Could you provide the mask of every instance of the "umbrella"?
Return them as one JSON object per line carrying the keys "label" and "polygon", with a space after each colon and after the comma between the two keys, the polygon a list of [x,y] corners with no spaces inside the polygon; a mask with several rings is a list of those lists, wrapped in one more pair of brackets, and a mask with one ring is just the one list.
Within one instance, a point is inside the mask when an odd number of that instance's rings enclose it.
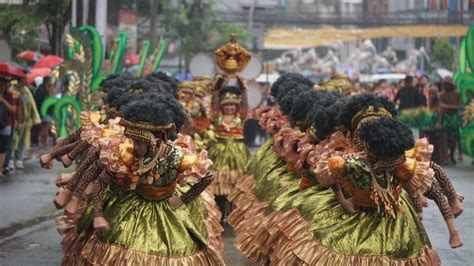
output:
{"label": "umbrella", "polygon": [[35,78],[39,76],[44,77],[46,77],[50,75],[52,71],[51,70],[50,68],[35,68],[31,70],[31,72],[26,75],[28,84],[32,84],[33,83]]}
{"label": "umbrella", "polygon": [[131,54],[127,55],[127,56],[125,60],[125,64],[127,67],[130,66],[134,65],[139,64],[139,59],[140,59],[138,54]]}
{"label": "umbrella", "polygon": [[21,77],[25,77],[25,73],[22,69],[22,68],[15,65],[11,63],[3,61],[0,61],[0,75],[5,76]]}
{"label": "umbrella", "polygon": [[43,58],[35,63],[33,66],[33,68],[51,68],[56,66],[60,64],[64,61],[64,59],[60,57],[52,55],[48,55]]}
{"label": "umbrella", "polygon": [[42,53],[34,51],[26,50],[28,51],[24,51],[18,54],[17,53],[17,58],[33,61],[37,61],[43,58],[44,56]]}
{"label": "umbrella", "polygon": [[452,77],[453,75],[454,74],[450,71],[446,69],[444,69],[440,68],[442,69],[437,69],[436,71],[439,76],[443,79],[447,76]]}

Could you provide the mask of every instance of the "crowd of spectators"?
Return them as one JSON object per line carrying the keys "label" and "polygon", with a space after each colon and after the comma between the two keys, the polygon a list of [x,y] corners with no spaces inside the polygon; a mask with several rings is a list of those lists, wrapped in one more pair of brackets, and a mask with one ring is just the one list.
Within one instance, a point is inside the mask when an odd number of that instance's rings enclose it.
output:
{"label": "crowd of spectators", "polygon": [[[461,105],[460,94],[457,90],[452,78],[448,76],[443,79],[439,82],[430,82],[429,76],[425,75],[417,78],[407,75],[405,79],[390,84],[385,80],[380,80],[374,85],[369,84],[364,88],[357,90],[363,90],[368,91],[380,96],[386,96],[398,106],[399,113],[405,110],[411,110],[419,108],[424,108],[425,112],[429,112],[434,115],[436,121],[431,125],[424,125],[420,130],[420,137],[427,137],[431,143],[435,145],[434,160],[443,165],[447,165],[456,164],[458,160],[462,160],[462,152],[460,148],[459,120],[457,115],[462,106]],[[360,86],[353,83],[356,88]]]}
{"label": "crowd of spectators", "polygon": [[40,116],[40,108],[45,99],[51,96],[55,95],[53,85],[49,78],[36,78],[33,85],[28,85],[26,78],[13,79],[4,77],[0,77],[0,175],[0,179],[14,170],[24,170],[24,160],[31,158],[30,149],[32,147],[42,148],[47,146],[51,127],[51,116],[47,114]]}

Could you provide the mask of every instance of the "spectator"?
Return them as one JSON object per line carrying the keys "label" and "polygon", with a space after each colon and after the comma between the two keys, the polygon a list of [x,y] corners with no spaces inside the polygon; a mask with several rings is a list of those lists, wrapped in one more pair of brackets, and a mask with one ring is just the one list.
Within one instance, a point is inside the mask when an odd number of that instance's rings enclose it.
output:
{"label": "spectator", "polygon": [[422,129],[420,129],[420,138],[427,137],[429,143],[433,144],[434,148],[432,156],[433,161],[439,164],[441,159],[440,152],[440,129],[436,128],[436,124],[438,120],[440,103],[439,98],[439,90],[437,84],[432,84],[429,88],[428,106],[428,110],[425,114],[424,120],[424,124]]}
{"label": "spectator", "polygon": [[367,83],[365,87],[365,91],[369,93],[374,93],[375,87],[373,83],[372,82],[368,82],[370,83]]}
{"label": "spectator", "polygon": [[440,90],[438,84],[434,83],[429,85],[428,96],[427,100],[428,104],[428,108],[429,106],[430,110],[433,104],[436,105],[436,109],[438,109],[439,103],[439,98]]}
{"label": "spectator", "polygon": [[420,77],[418,84],[420,84],[420,91],[424,96],[427,101],[429,101],[429,97],[430,83],[429,77],[425,74]]}
{"label": "spectator", "polygon": [[7,112],[6,121],[2,121],[2,127],[0,130],[0,165],[3,169],[0,174],[0,178],[4,178],[4,176],[9,170],[5,167],[7,156],[8,148],[11,144],[11,138],[13,130],[15,126],[16,104],[14,99],[10,92],[8,92],[7,87],[7,80],[3,78],[0,78],[0,109],[2,109],[0,112]]}
{"label": "spectator", "polygon": [[398,109],[401,110],[419,107],[427,105],[425,97],[419,91],[414,88],[414,77],[407,75],[404,80],[405,86],[400,89],[394,98],[394,102],[398,102]]}
{"label": "spectator", "polygon": [[405,87],[405,80],[403,79],[401,80],[400,80],[398,84],[398,88],[400,89],[404,87]]}
{"label": "spectator", "polygon": [[[42,104],[48,97],[52,95],[53,85],[49,77],[47,77],[43,79],[43,83],[37,88],[34,94],[35,102],[38,110],[40,110]],[[38,140],[41,146],[46,146],[46,142],[48,134],[48,128],[49,124],[51,121],[51,117],[48,115],[44,116],[46,117],[42,117],[42,122],[40,126],[36,130],[40,129],[39,130],[38,135]]]}
{"label": "spectator", "polygon": [[13,99],[11,103],[15,106],[15,111],[12,115],[11,124],[10,139],[9,137],[8,144],[6,148],[4,167],[6,169],[5,173],[9,172],[14,171],[14,162],[12,159],[13,152],[12,147],[13,141],[18,125],[18,120],[20,119],[20,115],[19,111],[21,104],[18,91],[12,86],[13,82],[9,82],[7,86],[7,92],[9,96]]}
{"label": "spectator", "polygon": [[[459,148],[460,144],[460,136],[459,127],[457,123],[457,113],[461,107],[460,93],[456,89],[455,85],[451,77],[445,77],[443,81],[443,90],[439,96],[440,104],[440,112],[437,127],[443,129],[441,135],[441,163],[445,165],[450,164],[448,163],[456,164],[455,153],[456,148]],[[462,151],[459,149],[458,159],[462,160]]]}
{"label": "spectator", "polygon": [[[35,125],[32,127],[31,134],[31,142],[32,146],[38,146],[39,142],[39,133],[41,129],[41,124],[37,125]],[[33,90],[32,89],[33,96],[34,94],[35,103],[37,110],[40,111],[40,107],[42,107],[36,104],[36,92],[38,89],[43,83],[43,77],[37,76],[39,77],[35,77],[34,82],[35,86]]]}
{"label": "spectator", "polygon": [[394,97],[393,92],[389,86],[388,87],[388,83],[385,79],[381,79],[377,84],[375,90],[375,95],[380,96],[384,96],[391,100],[393,100]]}
{"label": "spectator", "polygon": [[18,110],[18,124],[16,128],[16,133],[13,139],[13,158],[15,161],[15,169],[23,169],[24,167],[23,163],[24,155],[25,151],[28,151],[30,147],[30,139],[31,129],[33,125],[41,124],[41,120],[33,97],[26,83],[26,79],[22,77],[19,81],[17,88],[20,98],[21,106]]}
{"label": "spectator", "polygon": [[395,96],[398,92],[400,88],[399,85],[400,84],[396,82],[392,82],[390,86],[392,97],[389,99],[392,101],[394,100]]}
{"label": "spectator", "polygon": [[350,95],[354,95],[359,94],[363,92],[363,89],[360,82],[359,81],[355,81],[353,84],[352,88],[350,92]]}

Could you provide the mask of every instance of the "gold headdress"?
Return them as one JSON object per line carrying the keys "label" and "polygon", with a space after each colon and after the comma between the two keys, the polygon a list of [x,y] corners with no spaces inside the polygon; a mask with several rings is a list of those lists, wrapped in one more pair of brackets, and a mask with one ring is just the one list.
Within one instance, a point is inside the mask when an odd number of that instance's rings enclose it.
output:
{"label": "gold headdress", "polygon": [[222,46],[215,50],[214,55],[215,53],[215,60],[218,66],[223,70],[228,73],[235,73],[240,72],[246,67],[249,62],[251,58],[251,54],[243,47],[237,43],[237,34],[231,34],[230,38],[230,42]]}
{"label": "gold headdress", "polygon": [[178,83],[178,89],[179,93],[185,93],[194,94],[195,83],[190,81],[182,81]]}
{"label": "gold headdress", "polygon": [[165,137],[170,131],[175,131],[176,127],[174,123],[163,125],[158,125],[148,122],[144,122],[140,121],[136,122],[122,118],[119,123],[119,124],[125,128],[124,135],[132,139],[139,139],[144,141],[150,144],[153,149],[157,147],[157,139],[156,137],[157,133],[165,133]]}
{"label": "gold headdress", "polygon": [[343,93],[345,93],[351,89],[352,85],[350,78],[346,75],[341,73],[338,73],[335,75],[330,79],[325,81],[321,81],[320,83],[314,85],[314,89],[318,90],[333,91]]}
{"label": "gold headdress", "polygon": [[208,92],[212,90],[214,86],[214,80],[212,77],[206,76],[198,76],[194,77],[194,83],[196,83],[195,94],[196,96],[201,97],[203,96]]}
{"label": "gold headdress", "polygon": [[353,129],[354,129],[358,128],[361,123],[373,119],[381,117],[392,117],[391,113],[386,110],[385,108],[381,107],[376,110],[375,109],[371,104],[370,106],[369,106],[365,109],[360,111],[352,118],[351,123]]}
{"label": "gold headdress", "polygon": [[220,98],[220,103],[221,105],[230,104],[240,104],[242,99],[240,95],[230,92],[225,92]]}
{"label": "gold headdress", "polygon": [[196,85],[194,89],[194,95],[200,98],[204,97],[207,93],[208,92],[208,88],[206,84],[205,84],[201,81],[195,81]]}

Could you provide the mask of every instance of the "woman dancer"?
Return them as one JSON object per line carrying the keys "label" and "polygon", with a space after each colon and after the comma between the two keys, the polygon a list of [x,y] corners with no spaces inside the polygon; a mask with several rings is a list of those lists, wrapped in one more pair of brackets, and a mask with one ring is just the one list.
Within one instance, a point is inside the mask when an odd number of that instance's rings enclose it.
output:
{"label": "woman dancer", "polygon": [[[63,247],[65,255],[62,265],[108,264],[211,265],[221,265],[223,262],[220,254],[222,246],[219,236],[222,229],[218,223],[220,216],[214,205],[211,195],[204,191],[212,180],[212,175],[206,174],[206,168],[209,164],[204,154],[195,154],[187,147],[181,147],[169,141],[169,136],[174,134],[183,123],[185,114],[181,106],[172,96],[135,86],[127,88],[125,94],[129,94],[129,101],[120,107],[120,117],[108,121],[106,127],[92,121],[85,124],[81,137],[96,149],[85,156],[76,171],[80,171],[78,186],[73,187],[73,193],[84,191],[82,185],[91,180],[94,184],[94,197],[89,205],[87,200],[82,202],[81,207],[74,212],[68,212],[58,219],[59,229],[64,232]],[[196,178],[200,181],[191,186],[186,181],[187,175]],[[85,165],[91,160],[90,166]]]}

